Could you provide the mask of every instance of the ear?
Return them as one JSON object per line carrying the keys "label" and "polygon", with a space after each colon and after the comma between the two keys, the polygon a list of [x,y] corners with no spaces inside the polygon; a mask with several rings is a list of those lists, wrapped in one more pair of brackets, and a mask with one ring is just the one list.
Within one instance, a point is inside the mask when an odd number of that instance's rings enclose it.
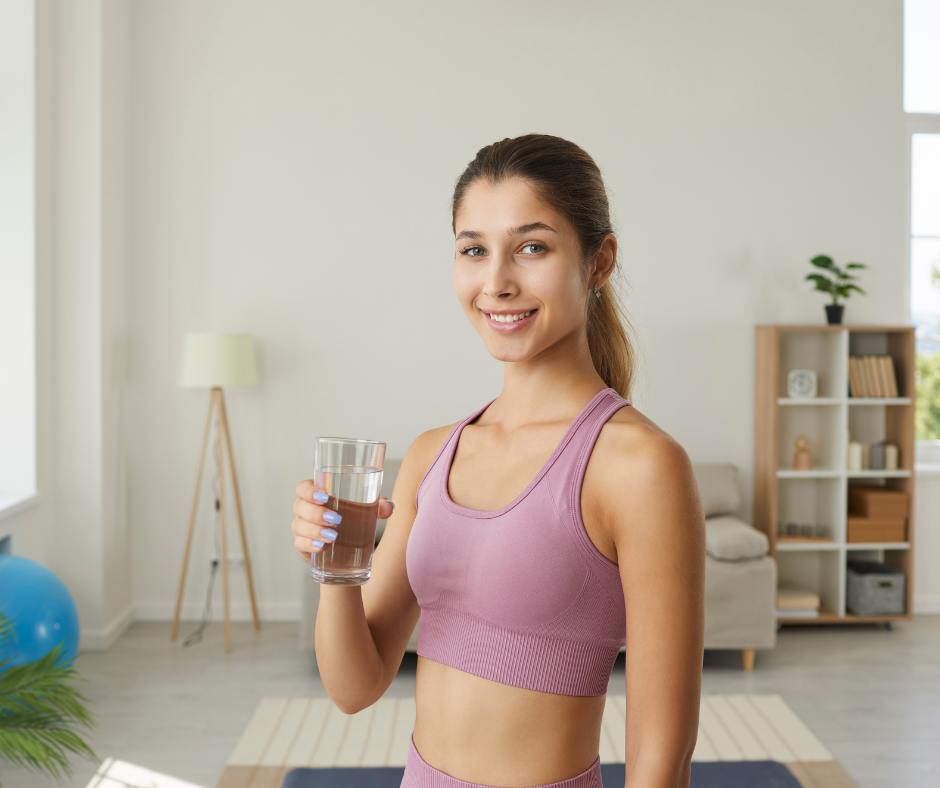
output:
{"label": "ear", "polygon": [[591,276],[592,281],[597,280],[600,287],[604,284],[613,271],[615,266],[617,253],[617,241],[616,236],[612,233],[608,233],[604,238],[600,249],[594,260],[594,264]]}

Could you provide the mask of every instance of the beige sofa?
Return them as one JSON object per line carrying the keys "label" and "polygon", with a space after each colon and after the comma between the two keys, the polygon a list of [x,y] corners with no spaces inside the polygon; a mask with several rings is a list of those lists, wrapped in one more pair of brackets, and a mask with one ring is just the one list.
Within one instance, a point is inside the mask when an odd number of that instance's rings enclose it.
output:
{"label": "beige sofa", "polygon": [[[742,650],[745,670],[753,668],[755,649],[772,648],[776,642],[775,596],[776,582],[776,564],[768,554],[767,537],[736,517],[740,504],[737,467],[729,464],[701,463],[694,465],[706,515],[705,640],[705,649]],[[319,600],[319,584],[305,577],[303,584],[300,639],[302,649],[313,651],[316,614]],[[387,460],[383,485],[384,490],[392,490],[401,460]],[[407,646],[408,651],[416,651],[420,619]],[[376,531],[380,539],[385,522],[380,520]]]}

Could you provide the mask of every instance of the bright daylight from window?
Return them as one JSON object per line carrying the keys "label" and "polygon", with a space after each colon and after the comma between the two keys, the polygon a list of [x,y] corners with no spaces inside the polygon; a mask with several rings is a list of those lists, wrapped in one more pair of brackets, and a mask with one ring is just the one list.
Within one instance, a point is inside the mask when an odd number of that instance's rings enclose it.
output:
{"label": "bright daylight from window", "polygon": [[[911,318],[917,329],[917,440],[940,441],[940,133],[918,133],[918,127],[914,125],[911,143],[911,225],[910,229],[911,291]],[[940,23],[940,3],[936,0],[907,0],[905,7],[904,104],[905,112],[932,115],[940,122]],[[928,117],[923,131],[932,121]]]}

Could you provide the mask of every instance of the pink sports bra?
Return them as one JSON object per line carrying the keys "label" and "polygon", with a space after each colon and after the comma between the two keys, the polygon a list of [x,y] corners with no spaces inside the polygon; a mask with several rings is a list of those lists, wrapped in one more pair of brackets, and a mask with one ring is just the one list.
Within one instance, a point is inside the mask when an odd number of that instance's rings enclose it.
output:
{"label": "pink sports bra", "polygon": [[591,696],[605,694],[616,657],[625,643],[625,606],[618,566],[598,551],[585,531],[581,516],[580,495],[586,465],[602,427],[617,409],[631,404],[610,387],[598,392],[579,414],[541,470],[516,499],[498,510],[482,511],[458,505],[449,496],[447,480],[462,428],[476,419],[495,399],[457,424],[438,453],[417,491],[417,513],[406,549],[407,574],[421,610],[417,650],[418,655],[496,682],[557,694]]}

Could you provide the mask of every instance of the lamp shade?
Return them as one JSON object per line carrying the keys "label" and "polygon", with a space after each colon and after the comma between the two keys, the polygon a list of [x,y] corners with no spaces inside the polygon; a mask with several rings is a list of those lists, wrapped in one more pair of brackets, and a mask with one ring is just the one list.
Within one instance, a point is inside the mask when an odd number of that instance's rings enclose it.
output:
{"label": "lamp shade", "polygon": [[256,363],[251,335],[245,334],[189,333],[184,338],[178,381],[180,387],[199,387],[248,386],[257,384]]}

